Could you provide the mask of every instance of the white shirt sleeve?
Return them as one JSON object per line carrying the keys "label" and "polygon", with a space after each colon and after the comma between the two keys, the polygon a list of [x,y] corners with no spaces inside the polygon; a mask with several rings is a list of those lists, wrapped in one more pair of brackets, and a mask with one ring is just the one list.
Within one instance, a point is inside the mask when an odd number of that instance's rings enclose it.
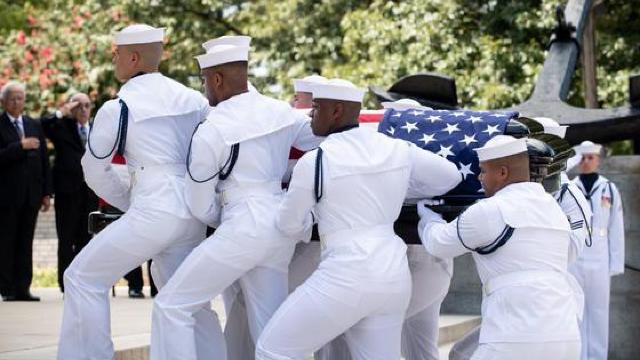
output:
{"label": "white shirt sleeve", "polygon": [[489,201],[480,201],[470,207],[457,218],[449,223],[440,220],[431,222],[426,225],[420,237],[428,252],[434,256],[442,258],[452,258],[463,254],[472,250],[493,244],[500,240],[507,226],[502,218],[496,205]]}
{"label": "white shirt sleeve", "polygon": [[192,215],[202,222],[212,227],[218,227],[220,220],[221,205],[216,190],[216,186],[219,180],[217,175],[207,181],[203,181],[209,178],[220,170],[222,160],[230,150],[229,146],[225,146],[222,138],[216,136],[217,132],[205,123],[195,132],[192,142],[189,167],[185,182],[185,200]]}
{"label": "white shirt sleeve", "polygon": [[280,206],[277,221],[277,226],[282,232],[295,239],[306,241],[309,240],[314,220],[313,218],[312,211],[316,204],[314,189],[314,181],[315,171],[314,162],[317,151],[313,151],[306,154],[298,161],[293,171],[292,179],[287,192]]}
{"label": "white shirt sleeve", "polygon": [[461,181],[462,177],[455,164],[429,151],[420,148],[414,145],[410,145],[412,164],[411,175],[407,194],[407,198],[412,199],[420,199],[429,198],[444,194],[458,185]]}
{"label": "white shirt sleeve", "polygon": [[622,199],[618,190],[615,184],[611,183],[611,192],[612,206],[609,219],[608,231],[609,249],[609,269],[610,275],[618,275],[624,273],[625,257],[625,238],[624,231],[623,210]]}
{"label": "white shirt sleeve", "polygon": [[560,205],[563,211],[567,217],[570,224],[571,232],[570,236],[571,240],[569,252],[569,263],[572,263],[580,256],[589,237],[588,229],[590,225],[591,213],[590,206],[583,194],[574,184],[570,183],[561,200]]}
{"label": "white shirt sleeve", "polygon": [[313,134],[310,124],[311,120],[308,116],[298,111],[292,110],[296,119],[296,123],[297,129],[296,136],[292,146],[302,151],[308,151],[317,148],[320,144],[326,137],[320,137]]}
{"label": "white shirt sleeve", "polygon": [[[111,100],[103,105],[98,111],[89,134],[89,141],[87,145],[87,150],[81,159],[85,180],[88,185],[99,197],[103,199],[111,205],[125,212],[130,207],[130,182],[128,178],[120,176],[111,163],[116,151],[120,112],[120,107],[117,101]],[[97,157],[105,157],[103,160]]]}

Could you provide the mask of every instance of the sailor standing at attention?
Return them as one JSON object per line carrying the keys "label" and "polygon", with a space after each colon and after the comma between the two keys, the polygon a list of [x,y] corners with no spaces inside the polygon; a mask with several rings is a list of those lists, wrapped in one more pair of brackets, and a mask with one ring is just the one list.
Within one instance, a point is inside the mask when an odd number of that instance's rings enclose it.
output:
{"label": "sailor standing at attention", "polygon": [[185,195],[192,214],[217,230],[191,253],[155,299],[151,343],[151,359],[201,359],[195,348],[195,314],[238,279],[248,311],[250,332],[253,339],[257,339],[269,319],[288,294],[287,272],[295,242],[277,229],[275,221],[278,207],[283,195],[281,180],[286,170],[291,145],[305,151],[316,147],[321,139],[312,135],[309,118],[294,111],[288,104],[248,90],[247,80],[249,47],[223,44],[210,47],[205,54],[197,57],[201,69],[209,105],[216,106],[193,136]]}
{"label": "sailor standing at attention", "polygon": [[284,360],[289,359],[302,360],[343,332],[354,360],[375,359],[386,360],[399,358],[401,330],[411,293],[411,281],[404,242],[394,233],[393,224],[400,212],[404,200],[410,192],[424,198],[441,194],[455,187],[462,180],[455,165],[447,160],[407,142],[359,127],[358,119],[364,92],[346,80],[334,79],[313,86],[312,127],[315,135],[328,137],[317,150],[305,154],[295,167],[291,182],[278,216],[278,228],[295,239],[304,239],[316,219],[321,240],[322,259],[317,270],[288,297],[269,322],[256,346],[256,359]]}
{"label": "sailor standing at attention", "polygon": [[[122,217],[101,231],[79,254],[64,273],[64,311],[58,353],[59,360],[80,359],[111,359],[115,356],[110,336],[109,288],[128,271],[153,258],[152,274],[160,289],[182,261],[204,238],[205,226],[191,215],[184,201],[185,164],[190,136],[198,123],[206,117],[210,108],[203,95],[157,72],[162,57],[164,30],[141,24],[128,26],[115,35],[114,69],[116,78],[123,83],[116,99],[108,101],[98,110],[88,139],[87,150],[81,160],[86,182],[96,194],[125,213]],[[203,358],[214,358],[217,350],[216,342],[223,342],[222,337],[212,338],[219,321],[209,308],[204,308],[195,316],[198,354]],[[131,181],[120,178],[110,163],[117,153],[126,158]]]}
{"label": "sailor standing at attention", "polygon": [[437,257],[452,258],[468,252],[472,252],[483,286],[482,319],[478,349],[473,354],[472,359],[545,359],[573,360],[578,358],[580,347],[578,318],[582,311],[579,286],[567,270],[570,241],[570,227],[567,218],[554,198],[545,192],[541,184],[530,182],[529,162],[525,140],[499,134],[477,150],[481,169],[480,180],[488,198],[475,203],[456,219],[449,223],[422,204],[417,204],[420,216],[419,233],[428,252]]}
{"label": "sailor standing at attention", "polygon": [[603,176],[598,174],[601,158],[602,146],[589,141],[585,141],[575,148],[577,153],[582,156],[579,166],[580,176],[573,180],[589,202],[593,214],[592,221],[592,246],[585,249],[576,262],[570,267],[570,271],[574,274],[584,291],[585,297],[585,312],[580,328],[583,342],[581,360],[602,360],[608,358],[609,309],[610,301],[610,277],[623,274],[625,253],[622,198],[615,184]]}

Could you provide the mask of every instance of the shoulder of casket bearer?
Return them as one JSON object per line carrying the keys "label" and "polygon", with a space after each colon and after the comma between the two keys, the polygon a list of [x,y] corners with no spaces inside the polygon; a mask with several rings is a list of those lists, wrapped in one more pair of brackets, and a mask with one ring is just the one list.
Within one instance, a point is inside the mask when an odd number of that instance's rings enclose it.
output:
{"label": "shoulder of casket bearer", "polygon": [[419,73],[413,75],[405,76],[392,85],[388,90],[375,86],[371,86],[370,89],[381,101],[395,101],[406,98],[414,99],[423,105],[431,107],[435,109],[454,109],[458,108],[458,104],[455,80],[452,78],[444,75],[433,73]]}

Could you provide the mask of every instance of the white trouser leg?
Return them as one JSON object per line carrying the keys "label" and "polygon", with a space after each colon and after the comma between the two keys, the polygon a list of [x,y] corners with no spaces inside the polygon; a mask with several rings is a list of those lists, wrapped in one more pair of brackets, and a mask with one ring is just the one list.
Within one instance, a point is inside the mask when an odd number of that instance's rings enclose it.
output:
{"label": "white trouser leg", "polygon": [[308,243],[300,242],[296,244],[295,251],[289,266],[289,293],[293,292],[301,284],[316,270],[320,262],[321,254],[320,242],[314,241]]}
{"label": "white trouser leg", "polygon": [[471,360],[511,360],[515,359],[522,360],[575,360],[579,358],[580,348],[580,341],[572,342],[554,342],[532,343],[486,343],[480,344],[478,348],[472,356]]}
{"label": "white trouser leg", "polygon": [[[319,275],[320,271],[316,271],[307,282],[297,288],[286,300],[274,315],[260,337],[256,346],[256,359],[289,360],[302,360],[344,331],[354,359],[397,359],[400,355],[400,340],[401,326],[408,303],[410,292],[410,283],[407,275],[405,291],[393,293],[380,293],[362,292],[356,302],[343,301],[341,294],[335,293],[330,295],[326,292],[330,285],[321,290],[315,289],[317,284],[327,280],[328,276]],[[333,289],[339,290],[342,285],[333,283]],[[354,293],[354,289],[345,289],[346,292]],[[365,290],[367,284],[361,284]]]}
{"label": "white trouser leg", "polygon": [[[204,306],[209,306],[210,300],[221,293],[238,279],[260,264],[270,261],[288,263],[293,248],[279,244],[277,239],[262,240],[224,236],[219,227],[218,232],[206,240],[190,254],[155,299],[151,343],[151,359],[176,359],[185,360],[196,359],[194,332],[195,319],[193,315]],[[286,269],[283,286],[277,285],[276,289],[285,288],[282,297],[286,296]],[[250,305],[247,307],[256,310],[256,306]],[[249,318],[250,324],[255,320]]]}
{"label": "white trouser leg", "polygon": [[608,264],[592,261],[577,260],[570,268],[584,292],[585,305],[583,317],[580,326],[582,345],[582,352],[581,359],[588,360],[596,360],[607,359],[608,355],[609,306],[610,294],[610,280]]}
{"label": "white trouser leg", "polygon": [[[221,349],[224,349],[224,339],[220,327],[220,323],[216,313],[212,310],[210,306],[205,306],[194,314],[195,323],[196,348],[199,359],[211,359],[222,358]],[[180,246],[167,249],[155,257],[151,269],[154,280],[158,289],[161,290],[182,262],[189,254],[193,250],[193,246]],[[201,240],[204,236],[204,233],[195,235]]]}
{"label": "white trouser leg", "polygon": [[255,343],[266,325],[278,308],[286,299],[288,292],[288,276],[287,272],[261,266],[257,266],[246,273],[239,280],[244,298],[251,337]]}
{"label": "white trouser leg", "polygon": [[351,353],[346,339],[343,333],[323,346],[317,351],[314,354],[314,360],[331,360],[335,359],[346,360],[351,360]]}
{"label": "white trouser leg", "polygon": [[438,341],[440,308],[441,302],[436,302],[431,305],[422,311],[412,316],[405,319],[402,331],[402,354],[406,360],[439,360]]}
{"label": "white trouser leg", "polygon": [[401,296],[391,300],[395,303],[389,303],[381,313],[368,316],[345,332],[345,337],[354,360],[377,360],[398,359],[401,354],[401,338],[402,326],[406,309],[409,300],[408,295],[403,303]]}
{"label": "white trouser leg", "polygon": [[189,244],[181,235],[189,234],[190,228],[194,224],[192,220],[181,219],[165,213],[141,212],[132,208],[128,213],[95,236],[74,260],[65,273],[64,277],[65,285],[64,310],[57,358],[64,360],[73,359],[113,359],[113,347],[110,336],[110,315],[108,291],[115,282],[130,270],[174,244]]}
{"label": "white trouser leg", "polygon": [[227,360],[250,360],[254,358],[255,350],[254,342],[249,329],[246,305],[239,281],[236,282],[223,291],[222,295],[225,307],[226,315],[227,316],[224,331],[224,336],[226,341],[227,353]]}
{"label": "white trouser leg", "polygon": [[407,256],[412,279],[412,293],[402,333],[402,352],[406,360],[415,360],[438,359],[439,355],[438,344],[439,327],[438,323],[441,304],[448,292],[453,270],[453,261],[436,258],[430,255],[422,245],[409,245],[407,249]]}
{"label": "white trouser leg", "polygon": [[479,346],[480,326],[477,326],[465,334],[461,339],[456,342],[452,348],[449,353],[449,360],[469,360]]}
{"label": "white trouser leg", "polygon": [[[440,306],[449,288],[453,267],[452,261],[439,259],[428,254],[422,245],[409,245],[407,249],[407,256],[412,279],[412,294],[402,332],[402,354],[407,360],[438,359],[439,351],[437,346],[439,329],[438,325]],[[330,360],[334,359],[347,360],[351,359],[348,347],[343,334],[324,346],[315,355],[315,360]]]}

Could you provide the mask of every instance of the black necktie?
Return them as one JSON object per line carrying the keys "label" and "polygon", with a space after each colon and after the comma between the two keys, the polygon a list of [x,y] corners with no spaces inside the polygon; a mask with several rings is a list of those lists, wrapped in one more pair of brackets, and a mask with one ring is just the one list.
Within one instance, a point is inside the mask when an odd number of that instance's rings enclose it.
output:
{"label": "black necktie", "polygon": [[20,127],[18,123],[18,122],[17,118],[13,123],[15,127],[16,131],[20,138],[21,140],[24,136],[24,133],[22,129]]}
{"label": "black necktie", "polygon": [[79,128],[79,135],[83,146],[86,146],[87,138],[87,132],[85,126],[82,126],[82,124]]}

